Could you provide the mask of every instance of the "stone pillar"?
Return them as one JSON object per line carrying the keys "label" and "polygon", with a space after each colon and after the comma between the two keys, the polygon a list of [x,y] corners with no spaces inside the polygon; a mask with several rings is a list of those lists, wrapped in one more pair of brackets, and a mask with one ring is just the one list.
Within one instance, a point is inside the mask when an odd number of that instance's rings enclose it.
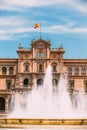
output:
{"label": "stone pillar", "polygon": [[5,98],[5,113],[8,114],[8,110],[9,102],[9,97],[7,95]]}
{"label": "stone pillar", "polygon": [[0,75],[2,75],[2,66],[0,64]]}
{"label": "stone pillar", "polygon": [[9,75],[9,67],[5,67],[7,68],[7,75]]}
{"label": "stone pillar", "polygon": [[[34,72],[35,71],[34,66],[35,64],[33,59],[32,64],[32,72]],[[33,52],[31,53],[33,53],[32,57],[34,60],[35,56],[35,49],[33,47]]]}
{"label": "stone pillar", "polygon": [[32,67],[33,71],[32,69],[33,73],[35,71],[34,68],[34,59],[33,62],[33,69]]}
{"label": "stone pillar", "polygon": [[14,73],[15,75],[17,70],[16,69],[16,65],[14,68]]}
{"label": "stone pillar", "polygon": [[60,73],[63,73],[63,63],[64,62],[60,61]]}
{"label": "stone pillar", "polygon": [[18,61],[18,73],[20,73],[21,63],[22,62]]}
{"label": "stone pillar", "polygon": [[87,74],[87,67],[86,69],[86,76]]}
{"label": "stone pillar", "polygon": [[50,56],[50,50],[51,49],[47,48],[47,58],[51,57]]}
{"label": "stone pillar", "polygon": [[74,75],[74,66],[72,69],[72,75]]}
{"label": "stone pillar", "polygon": [[[47,66],[50,64],[50,63],[47,59]],[[47,68],[48,67],[46,67],[46,68]]]}

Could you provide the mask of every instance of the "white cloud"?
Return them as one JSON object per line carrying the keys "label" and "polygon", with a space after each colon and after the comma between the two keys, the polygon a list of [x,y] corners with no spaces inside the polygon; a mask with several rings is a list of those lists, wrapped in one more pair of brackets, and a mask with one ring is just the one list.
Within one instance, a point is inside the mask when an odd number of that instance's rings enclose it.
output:
{"label": "white cloud", "polygon": [[12,38],[12,36],[11,35],[1,34],[0,35],[0,40],[11,40]]}
{"label": "white cloud", "polygon": [[18,11],[23,10],[27,7],[37,7],[46,6],[50,6],[62,4],[71,4],[72,2],[72,0],[52,0],[54,1],[50,0],[1,0],[2,2],[0,4],[1,6],[0,7],[1,11],[2,9],[7,10],[14,10]]}
{"label": "white cloud", "polygon": [[69,25],[70,26],[66,25],[53,25],[53,26],[46,28],[43,29],[43,32],[50,33],[68,33],[71,34],[69,33],[74,34],[83,34],[87,33],[87,27],[73,27]]}
{"label": "white cloud", "polygon": [[86,4],[83,2],[75,0],[73,0],[72,3],[72,8],[73,8],[78,11],[83,13],[87,13],[87,4]]}
{"label": "white cloud", "polygon": [[3,0],[3,2],[6,6],[7,5],[11,6],[9,5],[14,6],[31,6],[29,7],[34,6],[41,6],[52,5],[57,4],[70,3],[69,0],[65,1],[67,0],[53,0],[55,1],[47,0],[43,0],[45,1],[39,0]]}
{"label": "white cloud", "polygon": [[0,5],[0,10],[8,10],[21,11],[25,11],[26,7],[28,8],[31,7],[35,7],[50,6],[54,6],[55,8],[55,5],[59,5],[62,4],[71,8],[72,9],[76,10],[83,13],[87,13],[87,4],[84,3],[86,2],[81,1],[83,2],[76,0],[1,0]]}
{"label": "white cloud", "polygon": [[0,30],[0,35],[6,34],[7,32],[7,31],[3,29],[4,30]]}
{"label": "white cloud", "polygon": [[[18,38],[18,37],[22,38],[20,37],[24,38],[22,37],[28,37],[28,36],[31,32],[35,33],[33,32],[38,32],[41,30],[39,29],[35,29],[32,27],[22,27],[20,28],[21,27],[13,29],[8,30],[2,29],[4,30],[0,30],[0,40],[3,40],[14,39],[14,37]],[[60,32],[60,34],[64,33],[73,34],[71,35],[76,34],[86,34],[87,32],[87,27],[73,27],[69,25],[70,26],[66,25],[52,25],[54,26],[46,27],[42,28],[42,32],[47,33],[54,33],[59,34]]]}
{"label": "white cloud", "polygon": [[87,4],[84,3],[86,2],[81,1],[83,2],[76,0],[52,0],[54,1],[50,0],[1,0],[0,5],[0,9],[3,10],[1,9],[7,10],[11,10],[22,11],[23,10],[24,11],[26,7],[35,7],[48,6],[52,6],[61,4],[66,5],[69,7],[71,7],[71,8],[76,10],[80,12],[87,13]]}
{"label": "white cloud", "polygon": [[34,31],[34,29],[30,27],[29,28],[27,27],[21,27],[23,28],[18,28],[10,30],[9,33],[17,34],[20,33],[25,33]]}
{"label": "white cloud", "polygon": [[22,18],[19,18],[15,16],[9,16],[11,17],[7,16],[5,17],[0,17],[0,27],[7,27],[5,26],[9,27],[8,26],[12,27],[10,26],[14,27],[17,26],[15,27],[20,26],[21,26],[27,23],[25,22],[27,21],[20,19]]}
{"label": "white cloud", "polygon": [[[35,22],[36,21],[31,21],[31,18],[28,22],[26,19],[22,19],[21,17],[15,16],[7,16],[5,17],[1,17],[0,20],[0,40],[12,39],[20,37],[20,38],[24,36],[25,37],[26,37],[32,32],[38,32],[41,30],[39,29],[34,29],[33,26]],[[44,27],[42,26],[42,32],[47,33],[67,33],[71,34],[69,33],[74,34],[83,34],[87,33],[87,26],[84,25],[84,26],[77,27],[78,22],[77,24],[76,22],[69,19],[65,19],[65,17],[62,17],[62,20],[65,21],[64,24],[53,25],[48,27]],[[49,25],[46,23],[43,22],[45,21],[42,21],[43,25],[47,25],[46,24]]]}

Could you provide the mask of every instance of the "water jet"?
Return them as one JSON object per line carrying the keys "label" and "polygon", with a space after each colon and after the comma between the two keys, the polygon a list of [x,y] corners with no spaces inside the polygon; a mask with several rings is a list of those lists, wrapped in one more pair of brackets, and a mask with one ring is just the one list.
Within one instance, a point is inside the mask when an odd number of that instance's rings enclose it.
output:
{"label": "water jet", "polygon": [[4,118],[0,119],[0,124],[17,124],[21,125],[25,124],[38,125],[87,125],[87,107],[86,96],[84,92],[84,90],[77,92],[72,93],[72,98],[69,96],[71,96],[68,90],[68,82],[67,73],[61,73],[60,76],[58,84],[53,86],[52,81],[52,73],[50,64],[47,68],[46,73],[44,77],[44,81],[43,85],[37,86],[36,83],[34,85],[32,91],[27,94],[28,95],[24,94],[22,95],[17,93],[13,93],[11,103],[11,108],[13,105],[13,109],[12,113],[9,114],[7,118]]}

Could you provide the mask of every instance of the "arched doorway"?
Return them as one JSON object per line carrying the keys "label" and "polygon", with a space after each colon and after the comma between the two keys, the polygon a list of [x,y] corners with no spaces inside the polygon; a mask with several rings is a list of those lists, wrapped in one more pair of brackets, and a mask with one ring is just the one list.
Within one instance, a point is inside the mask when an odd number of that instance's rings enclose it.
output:
{"label": "arched doorway", "polygon": [[37,86],[40,85],[44,84],[43,83],[43,79],[38,79],[37,82]]}
{"label": "arched doorway", "polygon": [[5,111],[5,99],[2,97],[0,97],[0,111],[3,112]]}
{"label": "arched doorway", "polygon": [[58,84],[58,83],[57,79],[54,79],[52,80],[53,86],[57,86]]}
{"label": "arched doorway", "polygon": [[27,78],[25,79],[24,80],[23,85],[24,87],[28,87],[29,81],[29,79]]}

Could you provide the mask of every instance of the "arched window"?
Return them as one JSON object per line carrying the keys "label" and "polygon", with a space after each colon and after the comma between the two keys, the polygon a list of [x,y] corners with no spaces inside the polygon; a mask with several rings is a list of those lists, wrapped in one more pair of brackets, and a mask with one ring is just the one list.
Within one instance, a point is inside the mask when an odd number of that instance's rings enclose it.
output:
{"label": "arched window", "polygon": [[5,99],[2,97],[0,97],[0,111],[4,112],[5,110]]}
{"label": "arched window", "polygon": [[11,67],[9,69],[9,74],[14,74],[14,69],[15,68]]}
{"label": "arched window", "polygon": [[37,81],[37,85],[42,85],[43,83],[43,79],[38,79]]}
{"label": "arched window", "polygon": [[41,64],[39,64],[38,69],[39,72],[42,72],[43,70],[43,65]]}
{"label": "arched window", "polygon": [[24,87],[28,87],[29,81],[29,79],[27,78],[25,79],[24,80],[23,85]]}
{"label": "arched window", "polygon": [[53,64],[52,69],[53,72],[56,72],[57,70],[56,64]]}
{"label": "arched window", "polygon": [[25,65],[25,71],[29,71],[29,66],[27,65]]}
{"label": "arched window", "polygon": [[6,74],[7,72],[7,71],[6,67],[3,67],[2,70],[2,74]]}
{"label": "arched window", "polygon": [[24,72],[29,72],[29,64],[30,63],[26,62],[24,64]]}
{"label": "arched window", "polygon": [[58,82],[58,80],[56,79],[54,79],[52,80],[53,86],[57,86]]}
{"label": "arched window", "polygon": [[68,75],[72,75],[72,68],[70,66],[68,69]]}
{"label": "arched window", "polygon": [[77,66],[74,70],[74,74],[77,75],[79,75],[79,68]]}
{"label": "arched window", "polygon": [[81,70],[81,75],[86,75],[86,68],[84,66]]}

